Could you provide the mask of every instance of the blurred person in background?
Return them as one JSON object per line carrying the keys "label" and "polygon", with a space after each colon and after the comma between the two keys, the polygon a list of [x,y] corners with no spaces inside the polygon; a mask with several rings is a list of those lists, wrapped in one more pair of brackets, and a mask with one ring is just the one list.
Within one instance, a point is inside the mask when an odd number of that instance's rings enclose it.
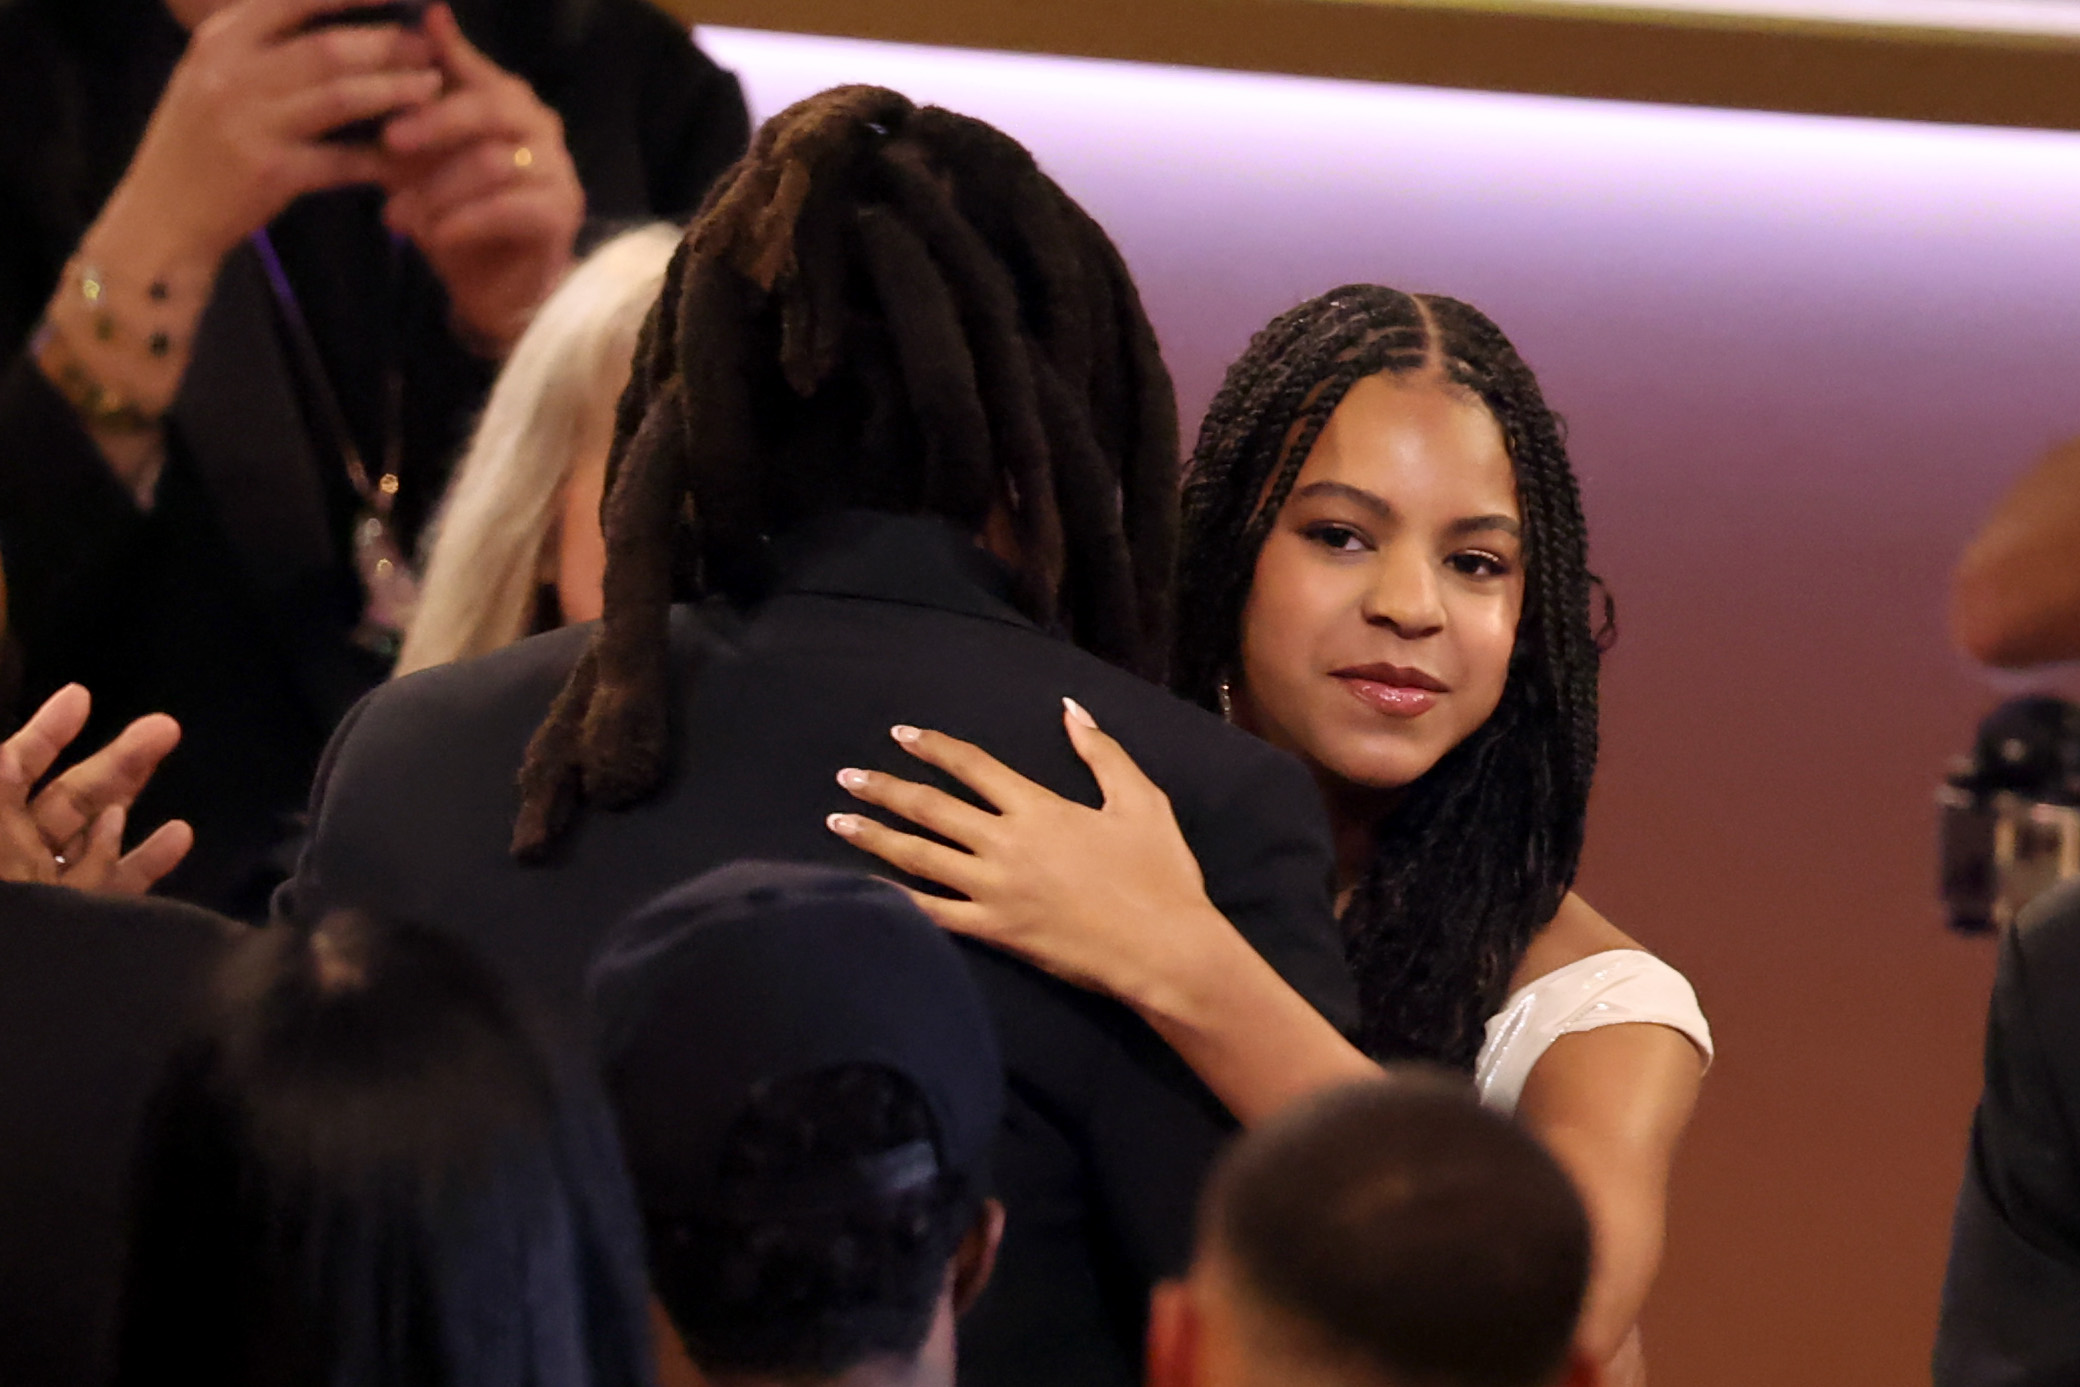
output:
{"label": "blurred person in background", "polygon": [[275,928],[248,934],[220,964],[206,1008],[168,1066],[142,1141],[115,1379],[118,1384],[206,1383],[214,1387],[647,1387],[653,1379],[640,1234],[608,1108],[590,1075],[552,1058],[519,1000],[452,938],[430,930],[341,911],[311,929]]}
{"label": "blurred person in background", "polygon": [[[2043,1387],[2080,1381],[2080,1144],[2073,1123],[2080,1104],[2080,984],[2080,884],[2066,882],[2030,904],[1998,940],[1999,959],[1984,1041],[1984,1077],[1955,1211],[1934,1358],[1936,1387]],[[1954,573],[1950,618],[1953,637],[1971,658],[1999,668],[2024,668],[2080,659],[2080,439],[2055,447],[2013,485],[1969,544]]]}
{"label": "blurred person in background", "polygon": [[1000,812],[992,816],[928,787],[847,767],[838,776],[859,799],[903,813],[967,853],[852,815],[833,827],[895,866],[967,897],[917,899],[938,920],[1134,1006],[1247,1123],[1316,1088],[1410,1057],[1467,1070],[1490,1105],[1519,1114],[1572,1172],[1594,1216],[1598,1268],[1580,1330],[1584,1351],[1627,1384],[1643,1374],[1635,1326],[1662,1257],[1669,1172],[1713,1046],[1690,984],[1572,892],[1598,743],[1599,638],[1593,631],[1585,520],[1558,421],[1508,338],[1475,308],[1454,299],[1353,284],[1298,306],[1257,335],[1210,407],[1187,479],[1174,688],[1307,764],[1337,835],[1339,912],[1364,1011],[1357,1047],[1320,1021],[1208,907],[1199,874],[1215,864],[1188,851],[1166,799],[1081,709],[1069,709],[1064,726],[1104,795],[1095,811],[1036,786],[975,746],[926,731],[905,746]]}
{"label": "blurred person in background", "polygon": [[589,254],[540,307],[503,367],[431,529],[419,599],[403,641],[396,674],[482,654],[543,630],[599,618],[605,555],[599,517],[616,402],[627,384],[637,337],[682,234],[676,225],[655,224],[620,233]]}
{"label": "blurred person in background", "polygon": [[567,268],[585,221],[686,215],[745,142],[748,123],[737,84],[644,0],[461,0],[424,9],[354,0],[17,0],[0,7],[0,353],[0,536],[29,700],[76,680],[97,693],[95,741],[149,711],[174,715],[188,743],[146,794],[146,813],[192,821],[199,839],[167,890],[253,917],[282,871],[317,752],[346,707],[387,674],[415,592],[408,558],[500,361]]}
{"label": "blurred person in background", "polygon": [[1935,1387],[2058,1387],[2080,1381],[2080,1137],[2073,1124],[2080,1111],[2080,882],[2068,881],[2029,905],[1999,940],[1999,962],[1986,1031],[1983,1090],[1973,1120],[1965,1169],[1956,1205],[1934,1357]]}
{"label": "blurred person in background", "polygon": [[[606,1077],[646,1227],[652,1285],[672,1334],[660,1336],[709,1387],[954,1387],[956,1321],[988,1283],[1005,1216],[990,1192],[990,1158],[1004,1104],[1004,1074],[988,1009],[953,943],[891,886],[848,873],[771,863],[744,863],[718,869],[648,905],[610,935],[592,982]],[[687,1377],[666,1368],[665,1387]]]}
{"label": "blurred person in background", "polygon": [[1483,1109],[1462,1082],[1398,1065],[1387,1076],[1325,1091],[1253,1130],[1225,1154],[1206,1190],[1191,1274],[1158,1290],[1151,1321],[1148,1387],[1595,1387],[1599,1373],[1572,1343],[1589,1273],[1590,1239],[1585,1211],[1566,1175],[1537,1142],[1505,1117]]}
{"label": "blurred person in background", "polygon": [[2080,438],[2052,449],[2008,491],[1965,550],[1953,575],[1950,617],[1952,636],[1971,658],[1996,667],[2015,668],[2080,659]]}

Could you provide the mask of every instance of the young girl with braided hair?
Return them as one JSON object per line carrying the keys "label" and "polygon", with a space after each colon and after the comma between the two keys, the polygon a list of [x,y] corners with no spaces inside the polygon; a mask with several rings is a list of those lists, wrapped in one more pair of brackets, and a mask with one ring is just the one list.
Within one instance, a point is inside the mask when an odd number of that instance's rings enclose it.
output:
{"label": "young girl with braided hair", "polygon": [[1186,480],[1173,686],[1300,758],[1316,775],[1337,838],[1339,915],[1364,1010],[1357,1047],[1335,1033],[1239,942],[1198,890],[1197,868],[1160,793],[1078,706],[1064,720],[1105,797],[1093,811],[1029,784],[979,749],[933,732],[897,731],[911,753],[961,780],[999,811],[982,828],[933,788],[848,769],[839,779],[861,800],[901,814],[959,845],[954,849],[848,814],[832,827],[890,863],[967,898],[917,897],[940,922],[1133,1005],[1245,1122],[1381,1061],[1422,1058],[1472,1071],[1487,1102],[1518,1111],[1572,1171],[1596,1218],[1599,1256],[1581,1346],[1625,1382],[1641,1373],[1633,1328],[1660,1259],[1668,1169],[1710,1055],[1710,1034],[1687,983],[1572,894],[1596,753],[1598,660],[1584,519],[1560,428],[1529,369],[1493,322],[1458,300],[1356,285],[1301,304],[1257,335],[1211,405]]}

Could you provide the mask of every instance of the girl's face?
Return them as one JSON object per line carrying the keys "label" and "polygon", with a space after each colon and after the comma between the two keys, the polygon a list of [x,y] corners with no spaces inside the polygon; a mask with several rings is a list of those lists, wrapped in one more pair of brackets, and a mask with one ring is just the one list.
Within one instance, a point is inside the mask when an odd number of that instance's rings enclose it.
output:
{"label": "girl's face", "polygon": [[1504,690],[1523,598],[1521,523],[1512,469],[1500,428],[1476,396],[1428,375],[1415,377],[1374,376],[1357,382],[1334,412],[1308,455],[1260,553],[1242,620],[1241,671],[1232,691],[1237,722],[1328,775],[1367,789],[1392,790],[1414,782],[1494,713]]}

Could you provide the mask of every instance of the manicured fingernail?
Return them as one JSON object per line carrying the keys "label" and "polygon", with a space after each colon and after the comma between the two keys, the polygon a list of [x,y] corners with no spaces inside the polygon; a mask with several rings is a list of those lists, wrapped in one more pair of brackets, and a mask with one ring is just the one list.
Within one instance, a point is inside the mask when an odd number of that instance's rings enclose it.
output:
{"label": "manicured fingernail", "polygon": [[1087,728],[1096,729],[1098,725],[1090,713],[1072,698],[1064,696],[1063,703],[1069,717]]}
{"label": "manicured fingernail", "polygon": [[916,727],[905,725],[897,725],[891,729],[892,738],[899,743],[906,745],[913,744],[920,740],[922,734]]}
{"label": "manicured fingernail", "polygon": [[867,773],[859,769],[847,768],[837,773],[837,781],[844,788],[850,791],[857,791],[865,788],[868,780]]}
{"label": "manicured fingernail", "polygon": [[849,838],[859,833],[860,823],[857,816],[841,813],[834,813],[827,817],[827,825],[834,833]]}

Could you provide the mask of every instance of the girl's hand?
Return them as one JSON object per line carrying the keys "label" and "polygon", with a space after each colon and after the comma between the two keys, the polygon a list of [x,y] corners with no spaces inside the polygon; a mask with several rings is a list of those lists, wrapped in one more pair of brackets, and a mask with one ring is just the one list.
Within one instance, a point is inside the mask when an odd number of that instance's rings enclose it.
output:
{"label": "girl's hand", "polygon": [[1105,802],[1096,810],[1068,800],[1013,771],[978,747],[940,733],[899,726],[891,734],[910,754],[954,777],[995,809],[978,808],[938,789],[889,775],[853,769],[838,772],[839,784],[862,802],[891,811],[959,846],[949,847],[854,814],[831,815],[830,829],[901,871],[961,893],[963,901],[910,892],[916,903],[944,928],[994,944],[1072,983],[1142,1006],[1219,950],[1207,946],[1237,937],[1207,898],[1200,868],[1180,831],[1167,797],[1081,706],[1066,698],[1064,720],[1073,746],[1095,777]]}

